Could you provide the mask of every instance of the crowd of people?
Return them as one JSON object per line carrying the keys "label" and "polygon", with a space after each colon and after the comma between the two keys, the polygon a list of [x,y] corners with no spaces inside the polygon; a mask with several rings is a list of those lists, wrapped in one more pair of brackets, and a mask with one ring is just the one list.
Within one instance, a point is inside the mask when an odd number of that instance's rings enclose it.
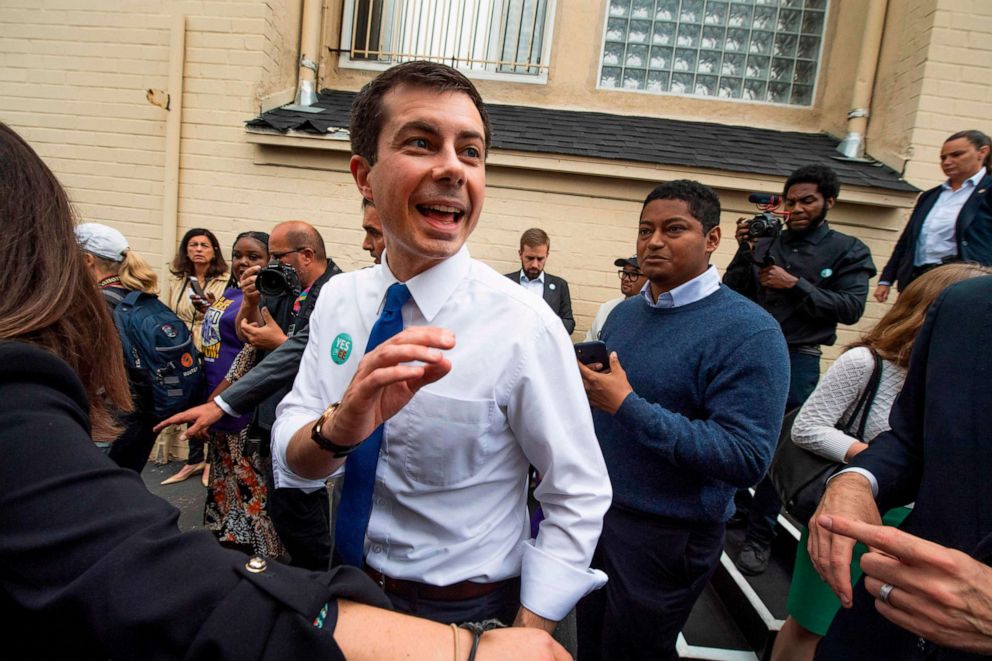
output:
{"label": "crowd of people", "polygon": [[[491,130],[483,101],[469,79],[445,65],[414,61],[388,69],[363,87],[352,106],[350,167],[362,204],[363,246],[374,264],[345,274],[329,257],[318,229],[300,220],[240,233],[226,255],[209,229],[190,229],[180,242],[161,301],[155,273],[118,230],[97,222],[76,223],[64,189],[26,142],[0,123],[0,217],[8,231],[0,247],[12,285],[0,306],[0,415],[7,460],[0,471],[0,591],[15,658],[302,658],[569,658],[551,634],[574,613],[579,659],[675,659],[676,638],[719,562],[733,517],[746,527],[746,542],[733,560],[745,575],[764,572],[783,499],[768,469],[781,443],[792,443],[836,465],[797,552],[786,621],[771,653],[773,659],[965,658],[992,651],[992,532],[986,422],[992,403],[983,339],[992,331],[992,204],[988,137],[977,131],[956,132],[941,149],[945,184],[922,195],[874,294],[883,303],[893,283],[901,288],[894,305],[820,377],[822,347],[836,343],[838,326],[861,319],[875,268],[869,248],[826,222],[841,193],[836,173],[822,164],[799,168],[785,181],[782,231],[756,232],[746,217],[736,225],[737,253],[721,277],[711,258],[721,242],[720,198],[699,181],[677,180],[655,185],[630,223],[635,255],[616,258],[621,296],[604,303],[584,339],[603,350],[598,360],[578,362],[570,337],[575,327],[567,281],[545,271],[552,239],[538,227],[520,238],[521,270],[502,275],[471,257],[466,244],[483,211]],[[189,459],[165,484],[200,475],[207,490],[203,533],[179,533],[174,509],[148,492],[138,477],[158,434],[189,439]],[[134,346],[153,336],[178,358],[157,370]],[[156,320],[143,336],[126,322],[138,310]],[[66,635],[42,635],[55,619]]]}

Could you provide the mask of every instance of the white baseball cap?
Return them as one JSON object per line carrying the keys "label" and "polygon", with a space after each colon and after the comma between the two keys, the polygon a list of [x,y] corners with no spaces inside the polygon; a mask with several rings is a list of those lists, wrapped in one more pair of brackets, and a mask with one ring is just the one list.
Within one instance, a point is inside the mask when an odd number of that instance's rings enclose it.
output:
{"label": "white baseball cap", "polygon": [[124,235],[114,228],[98,223],[82,223],[75,227],[76,240],[82,250],[103,258],[116,262],[123,261],[125,254],[129,249],[129,244]]}

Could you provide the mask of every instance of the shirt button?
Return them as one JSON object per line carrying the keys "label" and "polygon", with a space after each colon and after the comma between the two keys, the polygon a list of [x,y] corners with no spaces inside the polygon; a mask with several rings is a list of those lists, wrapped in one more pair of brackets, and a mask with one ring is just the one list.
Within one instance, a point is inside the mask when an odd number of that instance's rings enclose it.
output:
{"label": "shirt button", "polygon": [[380,506],[384,505],[385,502],[383,498],[377,498],[375,502],[376,505]]}
{"label": "shirt button", "polygon": [[382,553],[382,546],[378,544],[374,544],[372,548],[372,552],[375,553]]}
{"label": "shirt button", "polygon": [[968,244],[968,242],[966,240],[961,242],[962,246],[967,246]]}

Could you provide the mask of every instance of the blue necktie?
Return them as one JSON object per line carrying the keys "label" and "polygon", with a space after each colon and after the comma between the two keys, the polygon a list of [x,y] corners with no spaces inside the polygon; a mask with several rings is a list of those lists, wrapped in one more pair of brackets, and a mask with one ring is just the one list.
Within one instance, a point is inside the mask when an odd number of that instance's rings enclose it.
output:
{"label": "blue necktie", "polygon": [[[344,564],[362,567],[364,563],[364,540],[371,513],[373,491],[379,452],[382,443],[384,426],[380,424],[356,451],[348,456],[341,499],[337,511],[335,529],[335,547]],[[365,353],[369,353],[379,345],[400,332],[403,328],[401,308],[411,297],[410,291],[405,284],[395,283],[387,289],[385,306],[371,331]]]}

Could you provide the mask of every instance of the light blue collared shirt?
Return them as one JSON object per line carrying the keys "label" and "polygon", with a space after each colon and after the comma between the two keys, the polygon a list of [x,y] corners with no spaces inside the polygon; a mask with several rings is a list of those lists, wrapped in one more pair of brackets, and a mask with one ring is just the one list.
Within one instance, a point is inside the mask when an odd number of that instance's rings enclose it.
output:
{"label": "light blue collared shirt", "polygon": [[956,229],[956,222],[962,208],[986,173],[986,168],[982,167],[977,173],[965,181],[955,192],[947,181],[941,184],[942,189],[936,202],[924,221],[915,247],[914,266],[940,263],[944,258],[957,256]]}
{"label": "light blue collared shirt", "polygon": [[542,270],[538,277],[533,280],[529,279],[522,268],[519,274],[519,283],[528,291],[543,299],[545,273]]}
{"label": "light blue collared shirt", "polygon": [[720,289],[721,284],[719,275],[715,266],[711,264],[708,269],[698,276],[669,291],[660,294],[657,301],[652,300],[650,289],[650,280],[642,287],[641,295],[651,308],[674,308],[690,304],[703,299]]}

